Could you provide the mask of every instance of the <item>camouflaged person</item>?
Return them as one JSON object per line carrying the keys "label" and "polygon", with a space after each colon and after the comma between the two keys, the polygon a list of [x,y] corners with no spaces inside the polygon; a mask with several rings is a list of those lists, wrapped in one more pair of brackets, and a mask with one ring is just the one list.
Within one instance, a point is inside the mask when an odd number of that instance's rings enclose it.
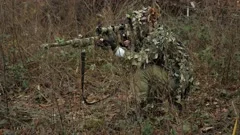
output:
{"label": "camouflaged person", "polygon": [[144,100],[148,102],[151,102],[155,100],[159,102],[164,102],[164,100],[169,100],[171,97],[174,104],[181,108],[182,101],[187,95],[193,83],[193,79],[192,74],[193,74],[192,67],[189,56],[186,50],[185,46],[178,42],[172,33],[162,26],[158,26],[154,31],[150,32],[148,36],[142,41],[143,45],[142,49],[137,53],[131,53],[133,52],[126,53],[125,58],[128,60],[132,61],[132,64],[138,66],[138,67],[142,66],[144,70],[139,70],[135,75],[136,82],[135,80],[135,85],[139,91],[140,95],[140,100]]}
{"label": "camouflaged person", "polygon": [[[157,23],[156,16],[157,14],[155,13],[153,8],[149,7],[138,11],[134,11],[133,13],[127,14],[128,22],[130,29],[128,32],[125,28],[127,27],[122,27],[118,33],[112,31],[108,31],[104,34],[102,34],[100,39],[105,46],[109,45],[114,52],[116,56],[122,57],[129,61],[132,65],[138,69],[135,74],[133,83],[135,90],[137,90],[139,102],[142,103],[154,103],[152,102],[162,103],[166,101],[171,101],[181,109],[182,100],[186,97],[193,83],[193,79],[192,74],[193,74],[191,62],[187,51],[185,46],[180,43],[175,37],[176,37],[168,28],[161,25]],[[116,36],[120,33],[120,37]]]}
{"label": "camouflaged person", "polygon": [[192,74],[193,74],[191,62],[187,51],[186,47],[179,42],[174,34],[166,27],[160,25],[157,20],[159,16],[158,10],[154,8],[149,7],[127,14],[127,23],[115,26],[105,27],[97,27],[96,31],[97,35],[96,36],[78,39],[79,38],[61,42],[43,44],[42,47],[47,48],[71,45],[74,47],[85,47],[94,44],[103,48],[111,48],[115,55],[121,57],[130,62],[132,66],[136,68],[133,83],[135,90],[137,90],[139,102],[148,104],[153,103],[165,103],[165,101],[170,101],[176,104],[181,110],[182,99],[184,99],[193,85],[193,79]]}

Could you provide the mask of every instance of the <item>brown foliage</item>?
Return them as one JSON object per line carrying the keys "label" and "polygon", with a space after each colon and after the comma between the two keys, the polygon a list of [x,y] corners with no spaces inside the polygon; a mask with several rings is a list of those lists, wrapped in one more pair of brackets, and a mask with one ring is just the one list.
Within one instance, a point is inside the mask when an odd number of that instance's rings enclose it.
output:
{"label": "brown foliage", "polygon": [[[229,100],[239,101],[239,84],[240,64],[239,31],[240,2],[236,0],[195,0],[195,8],[191,7],[187,0],[138,0],[134,1],[126,0],[0,0],[0,97],[0,123],[4,123],[6,119],[8,124],[0,125],[0,135],[4,129],[16,130],[20,134],[70,134],[74,133],[89,134],[119,134],[141,134],[147,125],[145,119],[140,117],[141,113],[135,101],[136,95],[131,89],[131,68],[123,62],[115,58],[111,53],[107,53],[101,50],[94,50],[87,55],[86,90],[91,99],[101,98],[109,94],[112,90],[119,89],[118,93],[109,100],[93,107],[89,107],[81,103],[81,93],[78,86],[80,81],[79,68],[79,50],[70,48],[56,48],[44,52],[38,45],[47,42],[54,42],[56,38],[67,39],[73,38],[81,34],[85,37],[94,34],[96,26],[100,24],[105,26],[124,22],[125,13],[143,6],[159,4],[161,17],[160,22],[170,27],[182,40],[189,48],[194,64],[196,77],[200,83],[200,91],[194,92],[190,97],[182,116],[178,116],[175,111],[170,109],[168,116],[152,127],[156,133],[167,134],[174,131],[184,134],[182,127],[186,121],[191,123],[191,128],[186,132],[195,134],[200,133],[206,129],[214,127],[212,134],[222,132],[227,134],[231,132],[233,117]],[[187,6],[190,6],[190,18],[186,17]],[[29,120],[24,118],[31,114]],[[240,107],[236,101],[236,108]],[[150,21],[155,22],[154,17]],[[143,124],[137,124],[142,120]]]}

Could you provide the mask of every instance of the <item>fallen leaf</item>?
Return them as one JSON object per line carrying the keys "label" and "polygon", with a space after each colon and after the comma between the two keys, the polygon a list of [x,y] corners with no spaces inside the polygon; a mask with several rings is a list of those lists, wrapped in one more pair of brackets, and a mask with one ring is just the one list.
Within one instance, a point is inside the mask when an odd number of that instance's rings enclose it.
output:
{"label": "fallen leaf", "polygon": [[201,129],[202,133],[205,133],[210,131],[215,128],[213,127],[205,127]]}

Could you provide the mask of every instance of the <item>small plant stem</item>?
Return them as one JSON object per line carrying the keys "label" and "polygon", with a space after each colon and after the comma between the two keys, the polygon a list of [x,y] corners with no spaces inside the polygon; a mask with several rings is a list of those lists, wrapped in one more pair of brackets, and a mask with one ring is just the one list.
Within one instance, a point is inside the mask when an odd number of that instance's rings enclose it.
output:
{"label": "small plant stem", "polygon": [[[0,38],[0,52],[2,60],[1,59],[0,61],[2,61],[3,73],[3,81],[2,83],[4,84],[0,84],[1,85],[1,89],[4,95],[6,106],[6,116],[10,115],[9,114],[9,103],[8,99],[9,99],[7,90],[6,89],[6,78],[7,80],[6,75],[6,61],[3,45],[3,36],[1,40]],[[3,14],[2,12],[3,16],[3,22],[5,22],[6,12],[4,9],[4,6],[1,8],[3,8],[2,10]],[[5,33],[5,29],[3,29],[1,34],[4,35]],[[4,5],[6,4],[6,1],[4,1],[3,4]]]}
{"label": "small plant stem", "polygon": [[63,122],[63,118],[61,113],[60,108],[58,104],[58,103],[55,93],[53,93],[54,99],[57,106],[57,111],[58,109],[59,116],[61,127],[61,129],[62,133],[60,134],[64,135],[65,133],[64,125]]}

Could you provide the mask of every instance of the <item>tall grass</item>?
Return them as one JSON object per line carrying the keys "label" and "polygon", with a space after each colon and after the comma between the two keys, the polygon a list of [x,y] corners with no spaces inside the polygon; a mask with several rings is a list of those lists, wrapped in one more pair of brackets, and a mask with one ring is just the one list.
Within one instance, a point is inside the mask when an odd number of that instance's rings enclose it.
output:
{"label": "tall grass", "polygon": [[[129,81],[130,68],[114,57],[111,53],[107,54],[101,50],[89,50],[87,61],[86,89],[91,97],[90,92],[102,96],[107,93],[105,89],[113,90],[121,82],[120,88],[121,93],[114,97],[106,104],[102,103],[97,106],[92,107],[88,107],[81,103],[79,95],[80,95],[78,84],[80,80],[79,69],[79,65],[80,51],[69,47],[61,48],[56,48],[47,51],[40,48],[39,45],[46,42],[55,42],[55,38],[66,39],[74,38],[81,34],[86,37],[94,34],[96,26],[100,24],[106,26],[124,22],[125,13],[138,9],[143,6],[153,5],[156,1],[161,8],[161,15],[160,22],[170,27],[188,47],[192,57],[196,76],[200,83],[200,87],[204,90],[210,90],[213,88],[221,88],[233,90],[239,89],[240,67],[240,34],[240,8],[239,1],[232,0],[228,1],[216,1],[200,0],[196,1],[196,8],[190,8],[190,17],[186,16],[187,7],[191,5],[184,1],[165,1],[157,0],[153,1],[109,0],[69,0],[65,1],[55,0],[40,0],[34,1],[26,0],[22,1],[16,0],[0,0],[0,76],[0,83],[1,103],[0,118],[8,121],[0,127],[16,130],[21,134],[50,133],[58,134],[83,133],[92,134],[98,131],[99,133],[106,134],[121,132],[125,134],[136,133],[134,134],[149,132],[142,130],[146,129],[152,132],[153,127],[150,122],[145,123],[146,127],[137,123],[129,124],[128,117],[138,111],[137,107],[133,107],[134,100],[134,92],[130,91],[131,87]],[[174,122],[178,118],[169,118],[168,124],[163,125],[162,129],[167,127],[168,133],[173,132]],[[30,114],[31,121],[30,124],[24,118],[26,114]]]}

